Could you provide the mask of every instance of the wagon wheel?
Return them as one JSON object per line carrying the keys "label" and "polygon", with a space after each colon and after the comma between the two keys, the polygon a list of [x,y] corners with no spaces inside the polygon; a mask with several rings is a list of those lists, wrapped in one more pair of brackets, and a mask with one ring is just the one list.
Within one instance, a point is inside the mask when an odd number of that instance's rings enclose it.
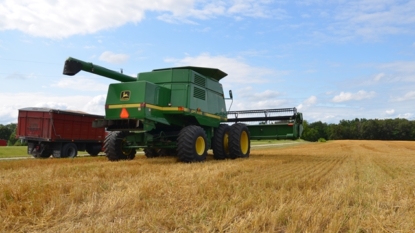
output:
{"label": "wagon wheel", "polygon": [[207,138],[205,131],[201,127],[192,125],[184,128],[180,131],[178,139],[178,156],[180,161],[185,162],[198,162],[205,161],[206,159],[208,147]]}
{"label": "wagon wheel", "polygon": [[38,158],[49,158],[52,153],[52,150],[48,148],[43,148],[43,150],[39,153]]}
{"label": "wagon wheel", "polygon": [[123,131],[114,131],[109,133],[105,139],[105,143],[104,141],[105,147],[105,152],[107,156],[110,161],[127,160],[131,160],[135,158],[136,150],[132,148],[122,148],[128,144],[128,142],[126,138],[128,136],[129,132]]}
{"label": "wagon wheel", "polygon": [[64,158],[73,158],[77,156],[77,146],[73,143],[66,143],[62,148],[61,153],[61,157]]}
{"label": "wagon wheel", "polygon": [[230,127],[229,138],[229,146],[230,158],[234,159],[237,158],[245,158],[249,157],[250,151],[250,135],[249,130],[245,124],[237,123]]}
{"label": "wagon wheel", "polygon": [[213,148],[214,158],[217,159],[224,159],[229,158],[229,148],[228,144],[229,140],[229,129],[230,129],[229,125],[225,124],[221,124],[215,131],[214,137],[212,142]]}

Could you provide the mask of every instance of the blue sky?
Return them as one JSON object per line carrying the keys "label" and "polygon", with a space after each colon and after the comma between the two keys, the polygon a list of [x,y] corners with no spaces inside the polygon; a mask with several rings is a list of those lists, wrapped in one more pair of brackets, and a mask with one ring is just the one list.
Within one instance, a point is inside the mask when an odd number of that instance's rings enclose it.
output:
{"label": "blue sky", "polygon": [[45,107],[83,111],[96,114],[103,114],[107,86],[115,81],[83,72],[73,77],[62,75],[64,60],[70,56],[115,70],[123,69],[124,73],[133,76],[153,69],[188,65],[218,68],[229,74],[221,81],[226,92],[232,88],[234,95],[232,110],[296,107],[309,122],[321,121],[329,123],[337,123],[343,119],[365,118],[369,119],[400,118],[415,119],[415,0],[300,0],[296,1],[248,0],[213,1],[209,0],[118,0],[83,1],[45,0],[0,0],[0,124],[17,123],[18,108],[31,107]]}

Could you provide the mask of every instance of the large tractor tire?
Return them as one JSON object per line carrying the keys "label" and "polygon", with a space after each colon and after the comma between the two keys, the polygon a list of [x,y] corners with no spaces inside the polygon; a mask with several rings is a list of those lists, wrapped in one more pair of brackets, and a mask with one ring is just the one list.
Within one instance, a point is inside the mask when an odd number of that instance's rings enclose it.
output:
{"label": "large tractor tire", "polygon": [[237,123],[230,127],[229,138],[229,148],[230,158],[234,159],[239,158],[248,158],[250,153],[250,135],[249,130],[245,124]]}
{"label": "large tractor tire", "polygon": [[226,124],[221,124],[215,131],[212,144],[214,157],[216,159],[221,160],[229,158],[229,134],[230,126]]}
{"label": "large tractor tire", "polygon": [[207,152],[208,148],[207,137],[205,132],[202,127],[192,125],[184,128],[180,131],[178,138],[178,149],[177,149],[179,160],[183,162],[201,162],[206,160]]}
{"label": "large tractor tire", "polygon": [[135,158],[136,150],[131,148],[125,149],[123,147],[127,142],[126,138],[125,137],[130,133],[123,131],[113,131],[108,134],[106,138],[104,143],[105,145],[105,152],[107,156],[108,160],[112,161],[125,160],[131,160]]}
{"label": "large tractor tire", "polygon": [[73,143],[65,143],[61,150],[61,158],[73,158],[77,156],[77,146]]}

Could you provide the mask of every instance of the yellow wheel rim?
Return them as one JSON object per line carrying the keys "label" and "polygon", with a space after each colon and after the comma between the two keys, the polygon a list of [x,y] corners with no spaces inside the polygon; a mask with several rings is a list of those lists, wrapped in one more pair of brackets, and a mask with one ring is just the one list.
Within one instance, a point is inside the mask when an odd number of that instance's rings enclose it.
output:
{"label": "yellow wheel rim", "polygon": [[200,156],[204,154],[205,148],[205,141],[203,137],[201,136],[199,136],[196,141],[195,147],[196,151],[196,153]]}
{"label": "yellow wheel rim", "polygon": [[223,139],[223,146],[225,154],[229,154],[229,146],[228,148],[229,142],[229,137],[228,133],[225,133]]}
{"label": "yellow wheel rim", "polygon": [[243,131],[240,138],[240,145],[241,151],[243,154],[247,154],[249,146],[249,142],[248,135],[246,131]]}

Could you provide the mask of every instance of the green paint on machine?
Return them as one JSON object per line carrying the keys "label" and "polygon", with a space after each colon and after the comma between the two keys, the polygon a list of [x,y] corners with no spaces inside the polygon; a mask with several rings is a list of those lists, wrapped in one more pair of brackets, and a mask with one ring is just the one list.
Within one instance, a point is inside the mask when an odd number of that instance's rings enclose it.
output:
{"label": "green paint on machine", "polygon": [[[220,125],[227,124],[228,118],[228,112],[226,112],[225,98],[222,86],[219,81],[228,75],[222,71],[214,68],[194,67],[190,66],[159,69],[148,72],[139,73],[136,78],[119,73],[96,65],[72,58],[66,60],[63,73],[67,75],[75,75],[81,70],[103,76],[120,82],[109,85],[105,108],[105,118],[96,120],[92,127],[101,128],[105,127],[111,133],[107,136],[105,151],[110,160],[131,159],[135,157],[130,155],[131,151],[144,147],[147,157],[153,157],[169,155],[177,155],[182,162],[205,161],[207,150],[211,148],[215,151],[224,151],[214,147],[224,146],[229,147],[225,143],[232,145],[226,155],[219,155],[214,158],[244,158],[249,157],[250,142],[239,143],[242,137],[244,141],[250,140],[250,130],[246,124],[236,123],[227,130],[218,130]],[[211,143],[214,138],[222,138],[225,131],[233,141],[226,140],[222,143]],[[251,136],[258,138],[262,137],[261,134]],[[124,152],[128,150],[128,157]],[[237,147],[243,145],[243,149]],[[270,135],[264,135],[265,138]]]}

